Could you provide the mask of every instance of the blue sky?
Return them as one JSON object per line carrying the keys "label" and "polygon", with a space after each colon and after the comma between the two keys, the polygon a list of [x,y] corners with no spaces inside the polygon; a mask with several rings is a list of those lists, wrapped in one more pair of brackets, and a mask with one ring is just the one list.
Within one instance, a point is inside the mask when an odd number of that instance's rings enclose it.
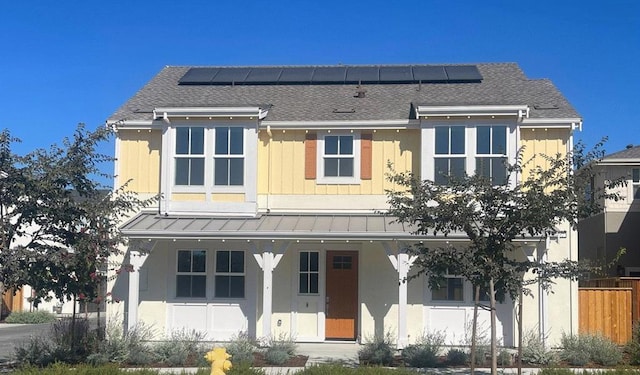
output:
{"label": "blue sky", "polygon": [[[0,3],[0,129],[7,128],[24,142],[13,149],[20,154],[60,142],[63,137],[72,135],[77,123],[84,122],[91,129],[101,126],[114,111],[166,65],[243,65],[448,63],[518,62],[529,78],[550,78],[584,118],[584,129],[576,137],[591,145],[604,136],[610,137],[605,149],[610,152],[622,149],[628,144],[640,144],[640,93],[640,0],[582,1],[428,1],[379,0],[357,1],[248,1],[205,0],[77,2],[21,0]],[[101,150],[112,154],[112,145],[106,144]]]}

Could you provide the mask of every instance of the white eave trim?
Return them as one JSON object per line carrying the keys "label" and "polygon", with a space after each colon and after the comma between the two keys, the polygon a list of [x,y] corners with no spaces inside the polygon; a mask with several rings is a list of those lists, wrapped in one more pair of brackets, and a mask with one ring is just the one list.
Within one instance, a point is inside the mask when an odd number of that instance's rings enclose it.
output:
{"label": "white eave trim", "polygon": [[157,128],[158,123],[157,121],[154,127],[154,121],[150,120],[107,120],[105,125],[112,128],[116,131],[120,129],[147,130],[154,129],[152,128]]}
{"label": "white eave trim", "polygon": [[640,159],[636,158],[628,158],[624,159],[620,158],[613,158],[611,159],[604,159],[597,162],[597,165],[608,166],[640,166]]}
{"label": "white eave trim", "polygon": [[322,130],[327,129],[331,130],[340,129],[400,129],[419,128],[419,120],[401,119],[403,120],[342,120],[320,121],[262,121],[260,127],[271,129],[294,129],[317,130]]}
{"label": "white eave trim", "polygon": [[468,117],[505,116],[516,117],[521,120],[529,117],[530,110],[528,105],[488,105],[466,106],[439,106],[417,105],[415,109],[417,118],[427,119],[430,117],[445,118],[457,117]]}
{"label": "white eave trim", "polygon": [[209,118],[232,117],[247,117],[251,118],[264,119],[268,113],[268,109],[264,109],[256,106],[251,106],[249,107],[158,107],[153,110],[153,119],[167,122],[172,118],[178,117],[191,118]]}
{"label": "white eave trim", "polygon": [[528,118],[523,120],[521,126],[523,128],[568,128],[572,130],[582,130],[582,118]]}

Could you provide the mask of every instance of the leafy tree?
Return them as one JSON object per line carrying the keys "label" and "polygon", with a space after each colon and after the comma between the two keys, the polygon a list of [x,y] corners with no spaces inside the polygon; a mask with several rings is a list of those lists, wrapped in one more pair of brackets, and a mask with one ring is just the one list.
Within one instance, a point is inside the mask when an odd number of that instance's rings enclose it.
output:
{"label": "leafy tree", "polygon": [[97,180],[110,177],[100,171],[100,166],[113,159],[96,151],[98,145],[109,138],[111,130],[105,127],[90,132],[80,123],[72,138],[65,138],[62,146],[53,145],[49,150],[38,149],[24,156],[12,154],[11,145],[19,141],[11,136],[9,130],[0,132],[0,171],[4,172],[0,181],[0,222],[2,233],[0,252],[0,281],[4,287],[16,290],[28,284],[36,291],[32,301],[36,306],[43,300],[49,299],[51,293],[61,300],[81,300],[87,302],[99,302],[105,297],[100,295],[101,273],[106,270],[109,257],[120,252],[120,245],[125,242],[118,230],[118,222],[123,215],[149,203],[141,200],[125,189],[126,185],[110,191]]}
{"label": "leafy tree", "polygon": [[[554,234],[563,223],[569,223],[574,229],[579,219],[599,211],[602,198],[618,198],[606,190],[589,191],[589,183],[593,175],[593,162],[603,157],[602,142],[587,153],[581,143],[570,155],[539,155],[529,160],[523,160],[521,151],[513,165],[505,165],[507,178],[503,181],[495,181],[480,175],[467,175],[459,178],[448,176],[448,184],[440,185],[428,180],[422,180],[411,173],[391,173],[389,179],[400,188],[387,191],[391,214],[400,222],[413,225],[415,234],[428,235],[462,233],[470,240],[464,243],[451,242],[449,245],[429,248],[421,244],[416,244],[408,250],[418,257],[416,262],[418,273],[426,276],[431,287],[438,287],[447,273],[463,276],[476,286],[476,300],[478,287],[487,287],[491,317],[491,334],[492,374],[497,372],[495,297],[508,294],[515,301],[523,294],[528,294],[531,281],[523,277],[526,272],[533,272],[538,276],[533,282],[540,283],[545,290],[550,288],[557,278],[576,279],[595,269],[588,264],[567,259],[561,262],[537,262],[517,256],[518,245],[515,240],[525,238],[544,238]],[[612,180],[609,187],[622,182]]]}

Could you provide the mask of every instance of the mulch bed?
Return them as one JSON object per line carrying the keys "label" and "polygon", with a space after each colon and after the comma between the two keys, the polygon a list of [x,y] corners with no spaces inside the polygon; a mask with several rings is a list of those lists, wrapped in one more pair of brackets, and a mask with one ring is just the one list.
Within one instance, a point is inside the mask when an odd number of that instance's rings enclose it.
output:
{"label": "mulch bed", "polygon": [[254,355],[253,366],[256,367],[305,367],[306,363],[308,359],[308,356],[300,355],[292,356],[288,361],[283,364],[279,365],[268,364],[264,357],[264,354],[260,352],[256,352],[252,355]]}

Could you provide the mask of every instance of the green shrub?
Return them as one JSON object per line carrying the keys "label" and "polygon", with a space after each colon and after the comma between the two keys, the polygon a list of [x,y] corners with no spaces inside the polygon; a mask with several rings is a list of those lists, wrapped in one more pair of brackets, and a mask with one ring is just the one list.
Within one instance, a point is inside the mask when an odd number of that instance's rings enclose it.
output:
{"label": "green shrub", "polygon": [[556,359],[553,352],[546,348],[538,333],[534,331],[529,331],[524,334],[523,340],[522,357],[522,361],[529,364],[538,365],[547,365],[556,361]]}
{"label": "green shrub", "polygon": [[270,364],[277,365],[281,365],[285,363],[288,359],[294,355],[296,350],[297,346],[293,338],[289,336],[285,335],[279,335],[277,338],[271,337],[268,343],[268,347],[265,353],[265,360]]}
{"label": "green shrub", "polygon": [[[265,370],[261,368],[253,368],[249,363],[245,362],[241,362],[237,364],[233,362],[232,368],[225,373],[228,375],[266,375]],[[209,370],[207,370],[206,375],[209,375]]]}
{"label": "green shrub", "polygon": [[542,368],[538,373],[538,375],[576,375],[576,373],[571,370],[572,369],[564,368]]}
{"label": "green shrub", "polygon": [[567,335],[563,334],[561,341],[562,350],[560,354],[563,359],[572,365],[583,366],[591,362],[606,366],[615,366],[621,363],[623,358],[622,351],[610,340],[600,335],[583,334],[577,335]]}
{"label": "green shrub", "polygon": [[296,373],[296,375],[416,375],[415,371],[409,369],[397,368],[373,367],[348,367],[338,364],[323,364],[319,365],[315,365],[307,367]]}
{"label": "green shrub", "polygon": [[291,356],[284,350],[277,348],[268,348],[265,353],[265,359],[267,363],[274,365],[281,365],[288,361]]}
{"label": "green shrub", "polygon": [[37,324],[50,323],[56,321],[57,319],[56,315],[53,314],[46,311],[38,310],[32,312],[24,311],[18,311],[12,312],[5,318],[5,323],[16,324]]}
{"label": "green shrub", "polygon": [[133,329],[124,334],[121,321],[115,320],[111,320],[107,323],[106,332],[106,339],[101,342],[96,351],[95,359],[100,362],[107,358],[108,362],[122,364],[122,363],[144,365],[155,361],[154,355],[151,349],[146,343],[152,336],[152,329],[140,321]]}
{"label": "green shrub", "polygon": [[47,366],[55,361],[53,354],[54,348],[54,344],[49,338],[32,336],[28,340],[17,345],[14,350],[15,359],[20,362],[27,365],[42,366]]}
{"label": "green shrub", "polygon": [[239,364],[251,364],[253,361],[253,354],[257,349],[257,342],[249,336],[247,332],[241,332],[231,338],[231,342],[227,344],[226,348],[228,353],[232,355],[231,359],[234,365]]}
{"label": "green shrub", "polygon": [[378,365],[389,366],[392,364],[394,356],[394,349],[392,349],[393,338],[388,332],[384,337],[380,336],[376,336],[368,339],[358,351],[358,355],[360,362],[366,365]]}
{"label": "green shrub", "polygon": [[170,336],[153,347],[153,353],[157,361],[164,363],[170,366],[183,366],[188,365],[193,366],[196,362],[196,356],[205,351],[200,346],[200,342],[206,338],[206,333],[193,330],[182,329],[171,332]]}
{"label": "green shrub", "polygon": [[447,358],[447,364],[455,366],[465,365],[469,363],[469,355],[464,351],[460,349],[453,348],[448,351],[446,356]]}
{"label": "green shrub", "polygon": [[507,350],[503,349],[501,350],[500,350],[497,356],[497,359],[498,365],[503,366],[512,366],[514,362],[514,359],[512,353],[511,353]]}
{"label": "green shrub", "polygon": [[445,333],[438,331],[427,333],[417,339],[415,344],[410,345],[404,348],[402,352],[402,357],[405,364],[411,367],[417,367],[421,368],[430,367],[434,367],[437,363],[437,357],[445,341]]}

